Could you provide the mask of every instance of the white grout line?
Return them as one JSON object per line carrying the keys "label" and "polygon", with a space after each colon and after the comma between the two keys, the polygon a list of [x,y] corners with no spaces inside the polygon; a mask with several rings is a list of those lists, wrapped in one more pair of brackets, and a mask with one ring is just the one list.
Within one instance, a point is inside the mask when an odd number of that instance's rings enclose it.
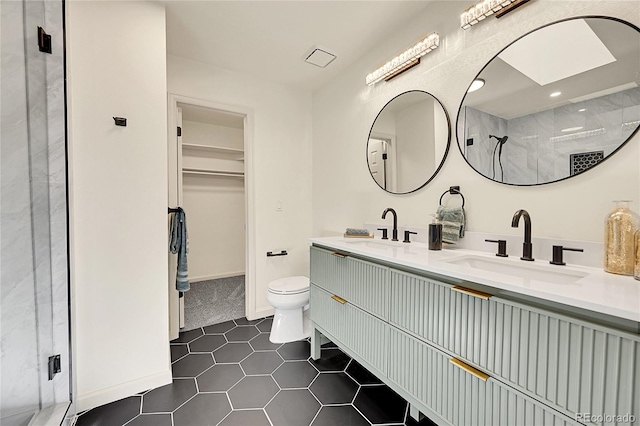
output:
{"label": "white grout line", "polygon": [[221,424],[224,420],[232,414],[235,410],[234,411],[232,407],[231,406],[231,411],[219,421],[216,425],[217,426]]}
{"label": "white grout line", "polygon": [[[265,411],[266,414],[266,408],[276,397],[278,395],[284,391],[281,389],[279,390],[278,390],[268,402],[262,407]],[[277,386],[277,383],[276,384]]]}
{"label": "white grout line", "polygon": [[320,406],[317,410],[314,416],[310,422],[309,425],[313,424],[316,418],[319,414],[322,409],[323,405],[321,403]]}
{"label": "white grout line", "polygon": [[263,410],[267,419],[268,420],[270,425],[273,426],[274,426],[272,420],[271,421],[270,417],[267,412],[266,409],[263,408]]}
{"label": "white grout line", "polygon": [[174,413],[190,401],[196,397],[200,393],[196,393],[196,394],[189,398],[184,402],[174,409],[171,413]]}
{"label": "white grout line", "polygon": [[[356,410],[365,420],[367,422],[372,425],[373,425],[373,422],[368,419],[355,405],[355,404],[352,403],[351,405],[353,406],[354,410]],[[354,400],[355,402],[355,398],[354,396]]]}

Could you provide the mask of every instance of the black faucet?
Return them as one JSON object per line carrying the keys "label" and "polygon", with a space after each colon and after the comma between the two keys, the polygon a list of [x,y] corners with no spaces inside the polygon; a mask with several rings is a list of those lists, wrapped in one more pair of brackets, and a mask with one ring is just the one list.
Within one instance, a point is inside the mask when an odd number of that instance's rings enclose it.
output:
{"label": "black faucet", "polygon": [[524,217],[525,224],[524,235],[523,250],[523,254],[520,259],[528,261],[534,261],[532,254],[531,231],[531,221],[529,213],[525,210],[521,209],[516,211],[513,217],[511,226],[515,228],[519,226],[520,217]]}
{"label": "black faucet", "polygon": [[385,209],[382,215],[382,219],[385,219],[388,212],[391,212],[393,215],[393,224],[392,237],[392,241],[398,241],[397,219],[397,215],[394,209],[390,208],[386,208],[388,209]]}

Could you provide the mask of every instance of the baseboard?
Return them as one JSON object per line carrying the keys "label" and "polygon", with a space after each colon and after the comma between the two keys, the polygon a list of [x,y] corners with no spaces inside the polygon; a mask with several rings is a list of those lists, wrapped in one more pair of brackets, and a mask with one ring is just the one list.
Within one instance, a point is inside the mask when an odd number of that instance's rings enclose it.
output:
{"label": "baseboard", "polygon": [[141,378],[133,381],[123,383],[119,385],[96,391],[83,395],[79,395],[76,401],[76,407],[77,413],[128,397],[144,391],[172,383],[172,373],[170,369],[165,372],[159,373]]}
{"label": "baseboard", "polygon": [[226,273],[207,276],[193,277],[189,277],[189,281],[193,283],[195,283],[201,281],[205,281],[217,279],[233,277],[238,276],[245,275],[245,271],[240,271],[236,272],[232,272]]}
{"label": "baseboard", "polygon": [[273,307],[267,307],[254,311],[256,312],[250,313],[252,312],[247,312],[246,315],[248,320],[252,320],[264,318],[272,315],[276,312],[275,311]]}

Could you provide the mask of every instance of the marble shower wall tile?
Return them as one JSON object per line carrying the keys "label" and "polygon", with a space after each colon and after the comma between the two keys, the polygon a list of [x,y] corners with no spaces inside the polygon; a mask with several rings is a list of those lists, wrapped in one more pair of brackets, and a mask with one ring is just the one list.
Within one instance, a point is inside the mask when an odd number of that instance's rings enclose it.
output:
{"label": "marble shower wall tile", "polygon": [[[502,119],[466,106],[465,135],[473,135],[476,148],[467,146],[466,157],[471,165],[485,175],[491,176],[491,151],[482,144],[489,134],[508,135],[509,139],[503,150],[502,160],[505,173],[505,183],[527,183],[548,182],[565,178],[571,174],[570,154],[603,151],[605,158],[619,148],[620,144],[628,139],[640,122],[640,88],[633,88],[624,91],[577,103],[573,103],[545,111],[507,120]],[[573,138],[566,136],[595,129],[601,129],[598,134]],[[502,121],[506,126],[499,126]]]}
{"label": "marble shower wall tile", "polygon": [[[480,111],[470,107],[465,107],[465,126],[464,141],[472,137],[474,145],[466,146],[466,159],[473,168],[485,176],[490,177],[494,174],[493,170],[492,153],[493,155],[496,140],[488,138],[490,134],[501,136],[506,133],[506,121],[500,118]],[[498,172],[496,167],[496,174]]]}
{"label": "marble shower wall tile", "polygon": [[27,117],[26,65],[22,40],[16,40],[15,34],[23,34],[23,20],[14,18],[22,15],[22,2],[4,2],[1,9],[1,54],[0,59],[1,71],[1,116],[0,155],[1,163],[0,174],[0,226],[2,230],[0,241],[2,248],[0,260],[0,298],[2,307],[0,321],[0,372],[2,376],[1,387],[0,418],[33,412],[39,405],[37,342],[34,292],[35,276],[33,265],[29,173],[28,129]]}
{"label": "marble shower wall tile", "polygon": [[64,74],[63,40],[64,34],[62,23],[63,10],[61,1],[44,1],[44,22],[46,30],[52,37],[52,55],[45,55],[46,65],[46,82],[48,147],[49,153],[48,158],[49,182],[66,185],[65,125]]}

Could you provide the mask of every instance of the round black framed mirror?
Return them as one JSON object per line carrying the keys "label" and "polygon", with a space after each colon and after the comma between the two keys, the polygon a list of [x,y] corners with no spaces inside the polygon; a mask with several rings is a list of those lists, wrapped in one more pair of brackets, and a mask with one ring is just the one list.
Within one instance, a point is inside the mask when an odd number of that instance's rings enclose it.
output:
{"label": "round black framed mirror", "polygon": [[451,130],[449,115],[439,100],[429,93],[418,90],[413,90],[398,95],[389,101],[378,114],[370,130],[367,145],[367,160],[370,173],[376,184],[386,191],[395,194],[405,194],[413,192],[427,185],[442,167],[450,146]]}
{"label": "round black framed mirror", "polygon": [[496,182],[512,185],[529,186],[557,182],[587,171],[615,153],[637,133],[640,121],[640,29],[633,24],[614,18],[589,16],[572,18],[549,24],[524,35],[505,48],[487,63],[474,80],[485,82],[470,85],[458,112],[456,130],[459,149],[470,166],[481,175]]}

